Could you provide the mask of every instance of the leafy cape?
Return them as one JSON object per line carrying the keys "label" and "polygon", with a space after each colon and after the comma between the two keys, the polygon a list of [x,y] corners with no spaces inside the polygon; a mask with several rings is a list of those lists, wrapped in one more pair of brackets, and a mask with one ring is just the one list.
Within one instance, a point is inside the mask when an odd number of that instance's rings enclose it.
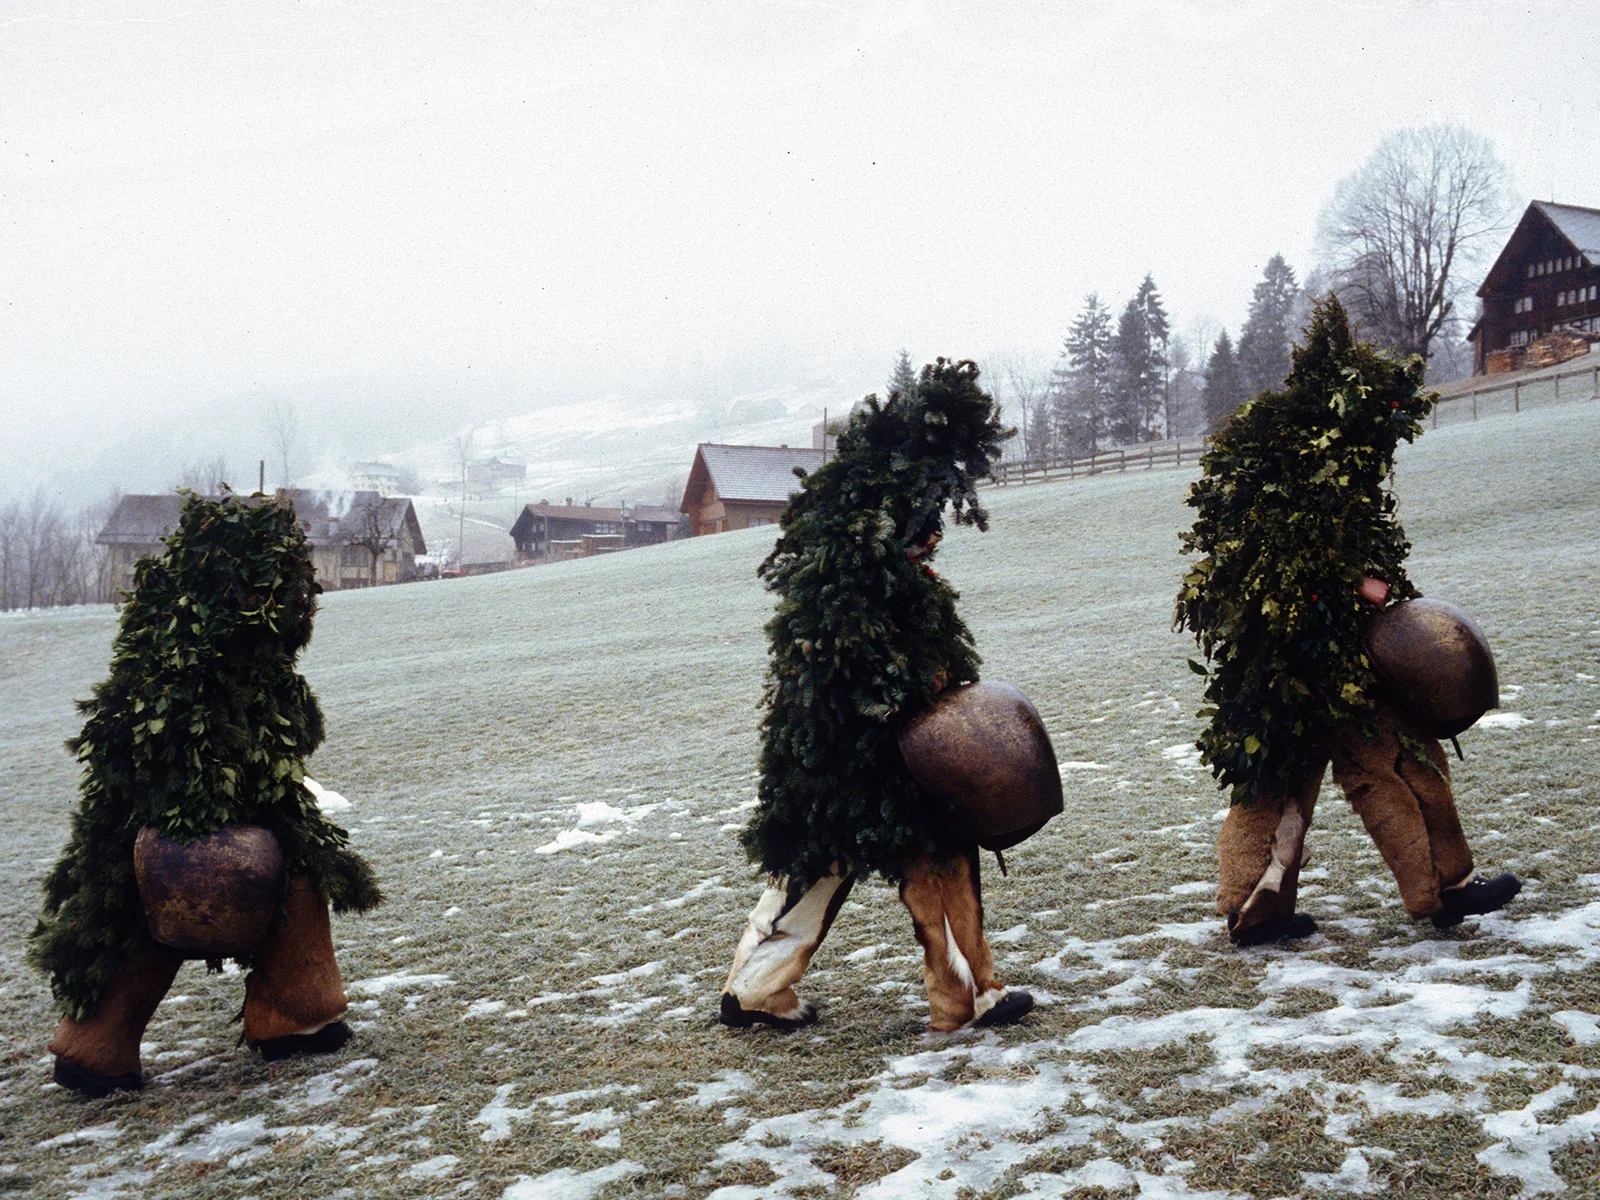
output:
{"label": "leafy cape", "polygon": [[957,592],[906,551],[939,529],[947,503],[956,522],[988,526],[974,487],[989,471],[1005,436],[993,399],[978,386],[976,365],[942,360],[924,367],[913,388],[892,392],[885,403],[869,395],[839,438],[837,456],[806,478],[783,514],[780,538],[758,572],[779,600],[767,628],[771,653],[764,696],[758,809],[741,839],[753,859],[771,874],[815,878],[833,867],[896,877],[911,854],[952,854],[951,836],[931,816],[897,750],[898,717],[926,706],[943,686],[976,679],[979,661],[970,631],[956,613]]}
{"label": "leafy cape", "polygon": [[44,915],[31,938],[30,957],[48,976],[62,1009],[81,1019],[95,1012],[102,990],[127,959],[152,945],[134,877],[132,847],[140,827],[153,824],[164,835],[186,843],[236,821],[272,829],[282,846],[289,874],[305,874],[338,911],[366,910],[382,899],[370,866],[347,847],[347,833],[323,817],[302,782],[304,761],[324,739],[323,718],[316,700],[294,663],[310,637],[318,587],[305,537],[287,500],[208,499],[188,493],[164,558],[142,558],[123,607],[109,675],[78,708],[86,719],[81,733],[66,744],[83,765],[80,806],[73,815],[71,839],[45,882]]}
{"label": "leafy cape", "polygon": [[1331,297],[1317,306],[1282,392],[1263,392],[1237,409],[1214,439],[1186,503],[1199,511],[1192,530],[1180,536],[1183,550],[1200,554],[1185,576],[1176,602],[1175,627],[1191,629],[1212,669],[1190,664],[1209,679],[1200,715],[1211,717],[1197,744],[1213,773],[1237,803],[1292,781],[1323,763],[1321,743],[1334,726],[1352,720],[1371,726],[1375,678],[1364,651],[1359,583],[1367,574],[1387,581],[1396,600],[1417,595],[1403,567],[1410,546],[1396,517],[1396,499],[1385,487],[1399,441],[1413,441],[1436,397],[1422,391],[1422,360],[1399,361],[1353,338],[1344,309]]}

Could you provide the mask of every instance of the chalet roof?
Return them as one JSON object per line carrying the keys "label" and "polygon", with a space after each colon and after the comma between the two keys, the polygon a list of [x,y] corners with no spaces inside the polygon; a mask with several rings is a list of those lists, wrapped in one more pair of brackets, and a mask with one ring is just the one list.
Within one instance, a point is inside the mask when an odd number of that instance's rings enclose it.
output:
{"label": "chalet roof", "polygon": [[[367,513],[375,512],[377,524],[385,537],[410,537],[414,554],[427,552],[412,501],[407,497],[381,497],[373,491],[330,493],[296,489],[287,492],[312,546],[350,542],[367,528]],[[178,524],[182,498],[175,493],[148,495],[124,495],[96,539],[97,543],[144,546],[153,551]]]}
{"label": "chalet roof", "polygon": [[1522,290],[1524,275],[1520,268],[1531,252],[1531,245],[1539,230],[1550,229],[1570,245],[1574,252],[1584,255],[1591,264],[1600,264],[1600,210],[1533,200],[1529,205],[1476,293],[1483,298],[1493,294]]}
{"label": "chalet roof", "polygon": [[173,493],[154,495],[124,495],[96,538],[98,544],[117,544],[150,545],[157,543],[176,527],[180,513],[181,497]]}
{"label": "chalet roof", "polygon": [[617,508],[595,507],[568,504],[556,505],[541,502],[537,504],[525,504],[523,511],[527,516],[554,519],[605,522],[617,522],[623,520],[624,510]]}
{"label": "chalet roof", "polygon": [[798,466],[809,473],[823,465],[823,450],[806,447],[775,447],[715,444],[700,444],[698,448],[680,511],[689,511],[689,497],[698,495],[708,480],[721,500],[785,503],[801,487],[793,469]]}
{"label": "chalet roof", "polygon": [[1586,255],[1593,262],[1600,262],[1600,210],[1588,208],[1535,201],[1534,204],[1572,245],[1575,251]]}

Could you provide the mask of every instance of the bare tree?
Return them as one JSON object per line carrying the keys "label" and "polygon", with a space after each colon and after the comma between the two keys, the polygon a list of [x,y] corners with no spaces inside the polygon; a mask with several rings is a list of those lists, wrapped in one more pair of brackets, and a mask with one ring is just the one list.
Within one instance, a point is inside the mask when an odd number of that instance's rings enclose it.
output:
{"label": "bare tree", "polygon": [[365,548],[370,556],[370,586],[379,586],[379,562],[385,551],[397,543],[403,528],[403,522],[397,520],[395,512],[384,505],[382,497],[375,492],[361,494],[351,512],[347,513],[340,527],[350,545]]}
{"label": "bare tree", "polygon": [[292,486],[294,465],[299,456],[300,436],[298,417],[294,404],[279,397],[264,403],[261,412],[261,419],[269,440],[279,471],[279,487],[288,488]]}
{"label": "bare tree", "polygon": [[216,495],[226,486],[230,472],[225,457],[219,454],[209,459],[187,463],[180,469],[178,486],[188,488],[207,495]]}
{"label": "bare tree", "polygon": [[1459,126],[1437,125],[1399,131],[1383,139],[1363,167],[1341,181],[1319,217],[1317,248],[1330,283],[1364,335],[1404,354],[1430,355],[1435,338],[1453,317],[1461,276],[1476,263],[1501,228],[1508,201],[1508,173],[1485,138]]}

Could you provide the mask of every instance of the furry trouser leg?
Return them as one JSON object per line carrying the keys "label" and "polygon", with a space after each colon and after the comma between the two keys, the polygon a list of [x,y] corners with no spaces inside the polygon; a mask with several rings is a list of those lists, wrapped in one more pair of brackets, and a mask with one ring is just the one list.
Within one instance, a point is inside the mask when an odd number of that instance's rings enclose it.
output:
{"label": "furry trouser leg", "polygon": [[[1333,753],[1334,776],[1394,875],[1407,911],[1414,917],[1430,916],[1441,910],[1440,891],[1463,883],[1473,871],[1473,861],[1459,821],[1448,777],[1448,760],[1438,742],[1407,727],[1392,709],[1381,705],[1377,711],[1379,734],[1369,743],[1354,725],[1339,730]],[[1427,762],[1420,762],[1398,740],[1402,731],[1426,748]]]}
{"label": "furry trouser leg", "polygon": [[916,934],[924,952],[924,974],[930,1009],[930,1029],[949,1032],[964,1027],[995,1005],[1005,991],[994,979],[992,954],[983,933],[983,916],[977,847],[952,862],[939,864],[928,858],[916,859],[906,867],[899,893],[912,917]]}
{"label": "furry trouser leg", "polygon": [[128,1080],[115,1086],[137,1086],[140,1064],[140,1043],[144,1030],[184,960],[179,952],[158,946],[125,963],[105,989],[94,1017],[80,1021],[68,1016],[62,1019],[48,1049],[58,1060],[107,1081]]}
{"label": "furry trouser leg", "polygon": [[283,1037],[313,1033],[336,1020],[345,1012],[348,1003],[334,953],[328,907],[306,876],[290,880],[284,912],[275,921],[262,948],[254,955],[253,968],[247,979],[243,1019],[245,1039],[253,1044]]}
{"label": "furry trouser leg", "polygon": [[1305,861],[1304,840],[1310,824],[1323,772],[1321,766],[1289,788],[1274,792],[1265,789],[1253,803],[1232,805],[1225,819],[1218,843],[1220,878],[1216,910],[1228,918],[1230,932],[1238,933],[1258,925],[1290,916],[1295,911],[1299,873]]}
{"label": "furry trouser leg", "polygon": [[751,913],[723,992],[734,997],[745,1012],[765,1012],[786,1022],[811,1018],[792,987],[802,976],[845,901],[854,882],[854,875],[831,873],[811,883],[773,879]]}

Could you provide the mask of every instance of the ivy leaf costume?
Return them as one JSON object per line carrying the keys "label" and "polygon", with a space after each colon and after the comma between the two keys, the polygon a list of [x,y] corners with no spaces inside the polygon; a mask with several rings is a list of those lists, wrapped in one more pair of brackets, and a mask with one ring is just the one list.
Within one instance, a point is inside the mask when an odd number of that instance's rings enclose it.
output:
{"label": "ivy leaf costume", "polygon": [[1318,305],[1283,391],[1262,393],[1239,408],[1215,436],[1187,502],[1199,511],[1192,530],[1180,536],[1183,551],[1202,555],[1188,570],[1177,598],[1175,627],[1191,629],[1211,666],[1202,714],[1212,719],[1198,741],[1203,760],[1237,803],[1304,774],[1316,755],[1310,746],[1346,720],[1370,723],[1376,679],[1365,655],[1357,589],[1364,575],[1386,580],[1396,600],[1417,595],[1403,568],[1409,545],[1396,516],[1396,498],[1385,487],[1399,441],[1413,441],[1434,399],[1422,390],[1422,360],[1401,363],[1352,337],[1345,312],[1332,298]]}
{"label": "ivy leaf costume", "polygon": [[381,894],[370,866],[347,846],[347,833],[322,815],[302,782],[304,761],[324,739],[323,714],[294,662],[311,637],[317,586],[305,536],[287,499],[206,498],[188,493],[164,557],[141,559],[123,606],[109,676],[79,708],[86,719],[81,733],[67,744],[84,768],[70,841],[45,882],[44,914],[31,938],[30,957],[47,975],[68,1023],[92,1020],[124,973],[168,952],[154,943],[146,923],[133,868],[133,842],[143,825],[183,844],[237,822],[263,826],[277,836],[291,888],[285,904],[318,910],[363,911],[381,902]]}
{"label": "ivy leaf costume", "polygon": [[1237,945],[1307,936],[1316,923],[1294,910],[1305,839],[1323,775],[1329,766],[1394,874],[1408,911],[1448,925],[1504,904],[1520,885],[1509,875],[1484,885],[1472,880],[1472,859],[1457,816],[1443,750],[1384,699],[1365,651],[1361,586],[1365,577],[1387,582],[1390,600],[1417,596],[1403,566],[1409,549],[1387,482],[1398,443],[1415,439],[1435,397],[1422,391],[1422,360],[1398,361],[1352,336],[1344,309],[1333,297],[1318,304],[1283,390],[1264,392],[1240,407],[1215,436],[1187,502],[1199,512],[1181,546],[1201,555],[1182,579],[1174,625],[1193,631],[1209,666],[1202,715],[1211,719],[1196,744],[1233,802],[1218,841],[1222,877],[1217,904]]}
{"label": "ivy leaf costume", "polygon": [[990,471],[1005,435],[992,399],[978,387],[975,364],[940,361],[924,368],[917,387],[881,402],[869,395],[840,436],[836,457],[806,478],[782,516],[780,539],[758,571],[779,602],[766,628],[770,649],[760,763],[759,807],[742,838],[750,856],[770,874],[816,877],[834,866],[898,878],[901,863],[915,853],[955,853],[944,831],[928,820],[929,809],[899,756],[896,717],[925,707],[944,686],[977,680],[980,660],[969,631],[956,612],[957,592],[906,550],[940,528],[940,513],[949,503],[954,521],[988,527],[974,484]]}
{"label": "ivy leaf costume", "polygon": [[933,1029],[1019,1020],[1032,1006],[1031,996],[1000,987],[983,933],[976,847],[943,824],[904,766],[896,740],[901,718],[926,706],[945,686],[977,680],[979,661],[970,632],[956,612],[957,593],[928,567],[948,504],[956,521],[986,528],[987,516],[976,498],[976,481],[989,473],[1005,436],[993,399],[978,386],[976,365],[939,360],[883,402],[869,395],[839,439],[837,456],[807,478],[784,512],[779,540],[759,572],[779,601],[767,628],[770,644],[757,811],[742,836],[746,850],[769,874],[769,886],[752,913],[723,993],[720,1018],[726,1025],[796,1028],[816,1018],[793,990],[860,873],[877,872],[897,882],[922,946]]}

